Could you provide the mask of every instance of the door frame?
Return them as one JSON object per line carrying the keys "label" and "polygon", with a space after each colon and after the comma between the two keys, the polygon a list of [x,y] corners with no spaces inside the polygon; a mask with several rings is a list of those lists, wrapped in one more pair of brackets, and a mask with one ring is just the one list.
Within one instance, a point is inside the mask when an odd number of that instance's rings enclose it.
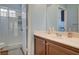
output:
{"label": "door frame", "polygon": [[[64,18],[64,24],[65,32],[67,32],[67,9],[65,7],[59,6],[58,9],[60,9],[64,10],[64,15],[65,13]],[[58,28],[58,25],[57,26]]]}

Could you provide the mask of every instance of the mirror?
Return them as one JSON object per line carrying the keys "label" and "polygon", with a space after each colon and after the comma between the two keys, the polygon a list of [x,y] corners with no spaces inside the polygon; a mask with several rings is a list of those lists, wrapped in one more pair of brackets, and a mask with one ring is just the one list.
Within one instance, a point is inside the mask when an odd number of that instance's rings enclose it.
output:
{"label": "mirror", "polygon": [[73,32],[79,32],[79,20],[78,22],[79,18],[78,16],[79,12],[79,6],[78,8],[79,5],[77,4],[59,4],[61,5],[55,4],[49,4],[51,5],[47,5],[47,15],[46,20],[47,18],[47,25],[46,23],[47,27],[47,31],[51,26],[52,29],[53,27],[55,31],[66,32],[72,31]]}

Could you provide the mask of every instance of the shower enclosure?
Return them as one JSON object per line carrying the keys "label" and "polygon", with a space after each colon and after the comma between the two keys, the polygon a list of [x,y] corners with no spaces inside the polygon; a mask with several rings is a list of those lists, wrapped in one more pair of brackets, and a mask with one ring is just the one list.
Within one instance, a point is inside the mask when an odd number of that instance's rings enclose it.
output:
{"label": "shower enclosure", "polygon": [[20,47],[22,36],[22,23],[21,10],[9,8],[9,7],[0,6],[0,43],[4,43],[5,47],[9,48],[7,47],[11,46],[13,47],[19,45]]}

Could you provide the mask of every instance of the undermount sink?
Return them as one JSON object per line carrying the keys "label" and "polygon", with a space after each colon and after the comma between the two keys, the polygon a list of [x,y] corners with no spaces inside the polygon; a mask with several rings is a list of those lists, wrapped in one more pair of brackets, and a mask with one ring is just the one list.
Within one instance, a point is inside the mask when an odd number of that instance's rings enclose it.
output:
{"label": "undermount sink", "polygon": [[0,48],[4,48],[5,47],[5,43],[1,42],[0,43]]}

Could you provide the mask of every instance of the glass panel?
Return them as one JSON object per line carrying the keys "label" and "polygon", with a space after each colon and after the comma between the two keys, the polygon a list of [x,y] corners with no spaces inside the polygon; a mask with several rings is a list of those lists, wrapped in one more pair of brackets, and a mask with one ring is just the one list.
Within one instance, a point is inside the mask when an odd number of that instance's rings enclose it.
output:
{"label": "glass panel", "polygon": [[16,11],[12,10],[9,10],[9,16],[12,17],[16,17]]}
{"label": "glass panel", "polygon": [[2,9],[1,7],[0,11],[1,11],[0,15],[3,16],[7,16],[8,10],[6,9]]}

